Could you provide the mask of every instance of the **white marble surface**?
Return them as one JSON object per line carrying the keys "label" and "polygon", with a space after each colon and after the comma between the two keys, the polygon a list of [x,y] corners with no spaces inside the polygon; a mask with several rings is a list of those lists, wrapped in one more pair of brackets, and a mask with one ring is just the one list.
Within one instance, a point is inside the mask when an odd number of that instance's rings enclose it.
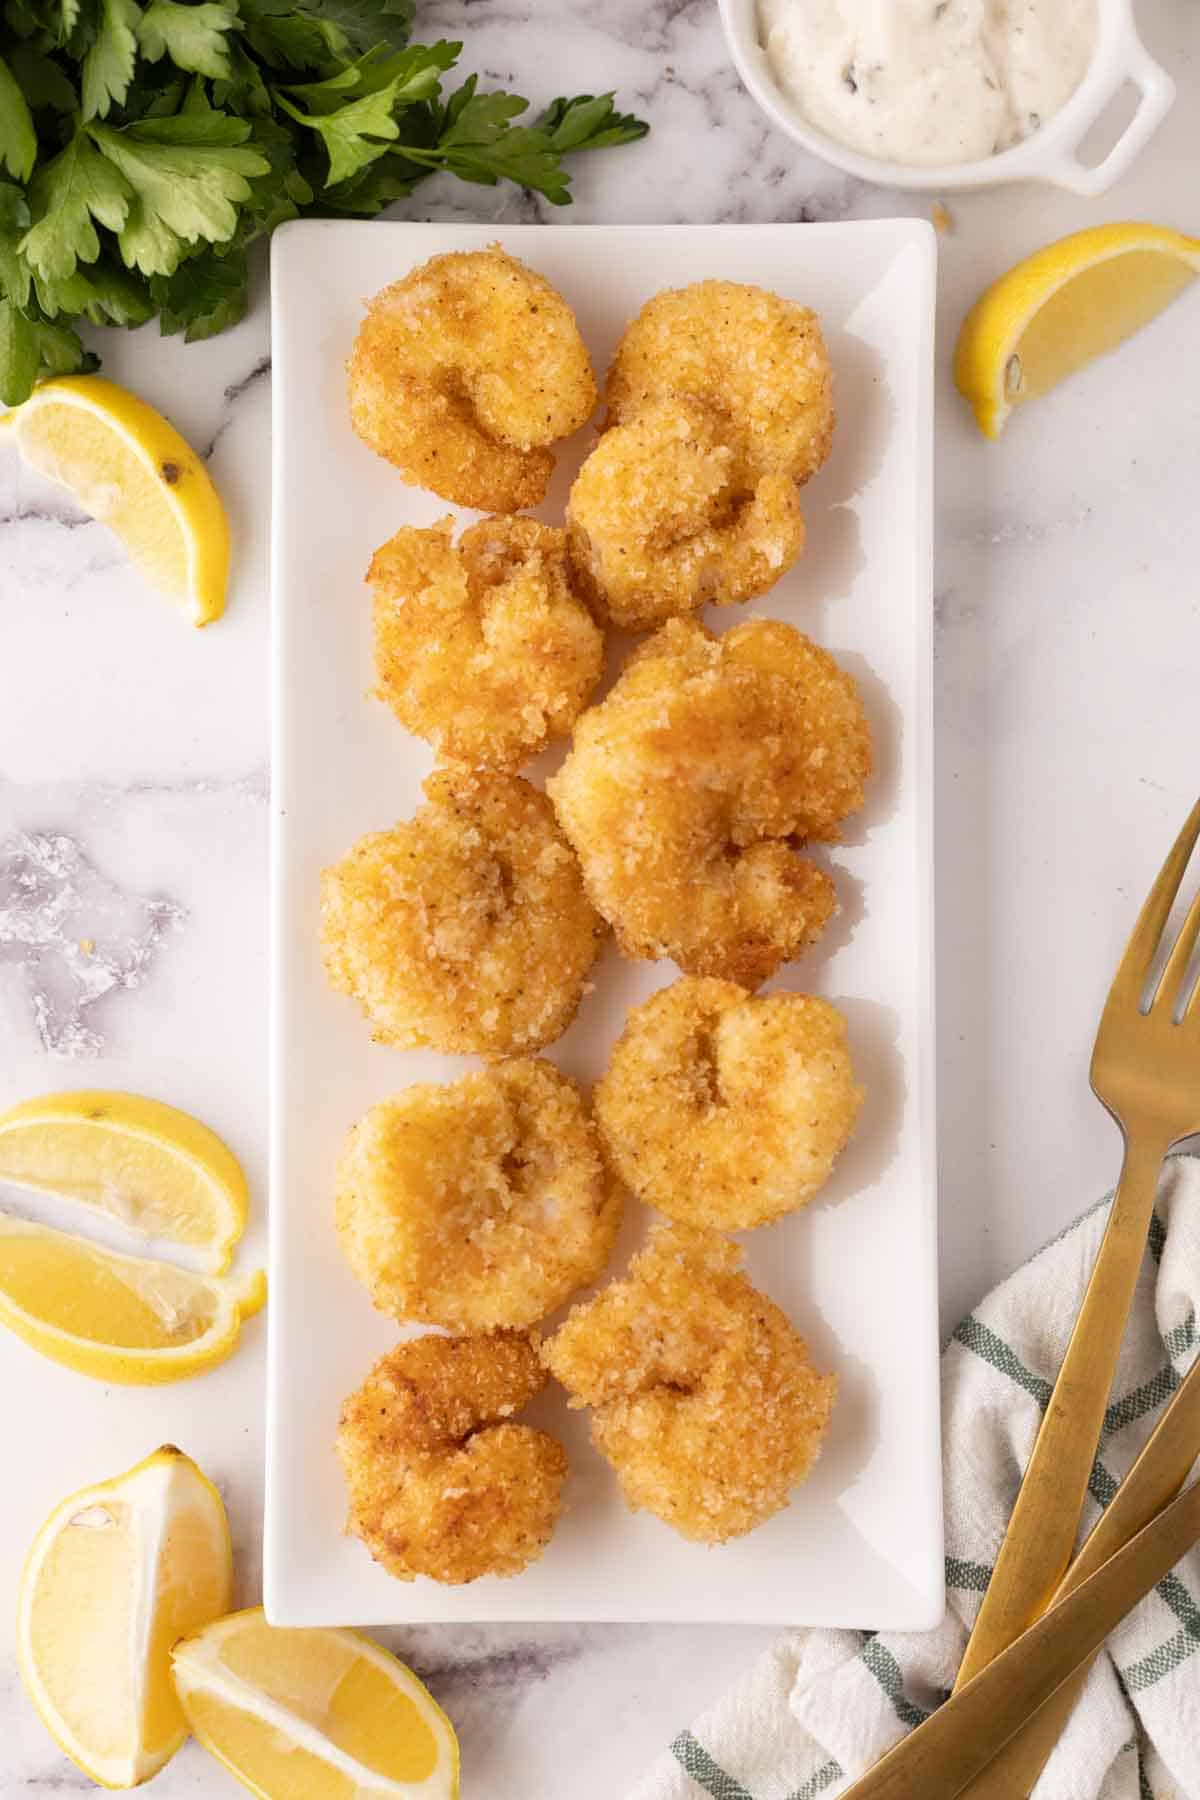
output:
{"label": "white marble surface", "polygon": [[[1107,218],[1146,217],[1196,230],[1200,143],[1200,10],[1192,0],[1149,0],[1139,8],[1147,39],[1181,86],[1173,115],[1123,184],[1095,203],[1031,187],[958,197],[942,248],[938,444],[938,746],[943,1318],[948,1326],[1007,1269],[1111,1180],[1117,1140],[1087,1090],[1086,1061],[1098,1004],[1136,903],[1200,783],[1196,698],[1200,659],[1195,520],[1200,481],[1200,390],[1194,378],[1200,295],[1192,294],[1117,360],[1095,368],[988,447],[970,429],[947,375],[950,346],[969,298],[1011,260],[1058,234]],[[261,298],[251,317],[230,336],[191,349],[145,332],[104,344],[105,372],[134,385],[211,453],[238,535],[237,581],[227,619],[202,635],[184,628],[129,577],[111,540],[3,454],[0,459],[0,877],[40,881],[42,962],[0,947],[0,1104],[56,1086],[92,1083],[154,1091],[206,1117],[239,1151],[260,1197],[264,1181],[267,704],[266,512],[270,389],[266,311]],[[467,33],[471,62],[535,96],[614,85],[654,122],[646,144],[578,164],[574,213],[554,212],[514,192],[430,185],[410,203],[412,216],[671,220],[857,218],[926,209],[928,203],[848,181],[769,133],[727,63],[713,0],[443,0],[417,7],[422,35]],[[395,1640],[445,1700],[463,1736],[467,1795],[496,1800],[615,1800],[659,1750],[768,1640],[754,1629],[465,1629],[408,1631]],[[10,1626],[20,1555],[39,1520],[64,1491],[127,1465],[164,1437],[179,1438],[221,1481],[231,1501],[244,1595],[255,1595],[261,1477],[263,1328],[252,1325],[239,1357],[205,1381],[160,1393],[102,1389],[40,1362],[12,1340],[0,1344],[7,1466],[0,1499],[0,1788],[4,1800],[87,1788],[26,1708],[13,1665]],[[66,858],[83,857],[93,905],[120,903],[119,929],[142,947],[106,972],[53,951]],[[238,1791],[192,1747],[158,1779],[162,1800]],[[66,1059],[70,1041],[97,1054]]]}

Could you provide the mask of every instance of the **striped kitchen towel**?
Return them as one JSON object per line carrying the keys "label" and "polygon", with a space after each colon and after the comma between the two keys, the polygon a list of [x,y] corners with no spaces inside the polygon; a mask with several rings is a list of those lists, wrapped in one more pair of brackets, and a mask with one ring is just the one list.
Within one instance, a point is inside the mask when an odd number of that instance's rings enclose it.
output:
{"label": "striped kitchen towel", "polygon": [[[1110,1196],[1093,1207],[990,1295],[956,1330],[943,1355],[942,1387],[948,1611],[938,1630],[920,1634],[811,1630],[785,1636],[720,1703],[678,1736],[629,1800],[831,1800],[947,1696],[1108,1219]],[[1179,1565],[1113,1634],[1035,1791],[1036,1800],[1200,1800],[1200,1549]],[[1200,1158],[1178,1155],[1167,1164],[1096,1464],[1084,1526],[1089,1531],[1197,1354],[1200,1293]]]}

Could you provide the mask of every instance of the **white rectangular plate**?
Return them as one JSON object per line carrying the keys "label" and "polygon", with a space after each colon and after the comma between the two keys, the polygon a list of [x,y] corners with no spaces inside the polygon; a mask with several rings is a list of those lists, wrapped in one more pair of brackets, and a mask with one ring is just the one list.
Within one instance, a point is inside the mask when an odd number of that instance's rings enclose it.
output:
{"label": "white rectangular plate", "polygon": [[[904,220],[849,225],[559,228],[322,222],[287,225],[273,237],[274,431],[273,600],[275,633],[270,1398],[264,1598],[272,1621],[285,1625],[461,1620],[711,1620],[920,1629],[939,1618],[943,1596],[937,1370],[931,898],[931,415],[934,249],[928,225]],[[801,1214],[745,1238],[749,1272],[798,1323],[819,1367],[837,1370],[841,1394],[821,1462],[786,1510],[746,1538],[715,1550],[687,1543],[651,1516],[629,1514],[588,1440],[586,1418],[547,1393],[530,1415],[563,1437],[571,1460],[568,1509],[542,1561],[516,1578],[455,1588],[392,1581],[344,1531],[345,1497],[332,1448],[341,1401],[398,1334],[344,1267],[333,1231],[333,1167],[345,1130],[371,1104],[416,1080],[453,1078],[474,1063],[373,1045],[358,1008],[326,987],[318,946],[318,873],[360,836],[414,812],[431,753],[372,698],[372,620],[363,575],[372,551],[403,523],[427,525],[447,513],[445,502],[412,488],[353,436],[347,413],[344,367],[367,297],[433,254],[499,242],[555,283],[573,306],[601,376],[622,326],[655,291],[715,276],[760,284],[820,311],[835,372],[839,423],[832,457],[803,494],[809,543],[797,568],[751,610],[788,619],[830,648],[858,678],[873,721],[878,763],[865,812],[830,857],[843,909],[818,950],[783,972],[782,985],[825,993],[844,1009],[867,1099],[856,1134],[826,1190]],[[629,1007],[676,974],[673,964],[624,963],[609,949],[574,1026],[549,1054],[577,1078],[596,1079]],[[569,481],[589,443],[586,429],[564,447],[544,517],[560,518]],[[710,610],[708,623],[722,631],[744,612]]]}

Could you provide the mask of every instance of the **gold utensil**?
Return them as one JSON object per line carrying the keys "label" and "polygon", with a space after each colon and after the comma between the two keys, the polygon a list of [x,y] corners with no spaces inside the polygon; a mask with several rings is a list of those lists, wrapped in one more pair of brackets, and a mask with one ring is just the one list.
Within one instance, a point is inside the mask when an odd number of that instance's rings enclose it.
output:
{"label": "gold utensil", "polygon": [[1200,802],[1191,813],[1145,903],[1111,987],[1093,1050],[1091,1087],[1123,1131],[1124,1161],[1105,1234],[955,1686],[964,1686],[1024,1631],[1051,1601],[1070,1560],[1127,1317],[1143,1255],[1162,1161],[1170,1147],[1200,1129],[1200,1003],[1193,994],[1176,1022],[1200,928],[1200,895],[1191,906],[1146,1011],[1142,1003],[1170,913],[1200,831]]}
{"label": "gold utensil", "polygon": [[[1055,1597],[1056,1601],[1080,1585],[1146,1525],[1182,1486],[1192,1465],[1200,1455],[1200,1362],[1198,1358],[1174,1395],[1142,1451],[1069,1570]],[[966,1800],[1007,1800],[1030,1794],[1079,1697],[1093,1658],[1089,1658],[1052,1696],[963,1792]]]}
{"label": "gold utensil", "polygon": [[954,1800],[1033,1713],[1094,1653],[1129,1610],[1200,1540],[1200,1481],[1181,1494],[1094,1573],[1042,1615],[1030,1628],[845,1792],[844,1800]]}

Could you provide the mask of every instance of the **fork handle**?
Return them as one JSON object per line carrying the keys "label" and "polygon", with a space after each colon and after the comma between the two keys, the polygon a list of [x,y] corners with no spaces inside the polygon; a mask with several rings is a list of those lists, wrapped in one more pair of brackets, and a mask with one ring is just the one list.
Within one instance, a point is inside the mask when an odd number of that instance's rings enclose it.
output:
{"label": "fork handle", "polygon": [[1008,1646],[1046,1609],[1070,1561],[1114,1376],[1120,1346],[1144,1252],[1162,1162],[1170,1145],[1152,1137],[1126,1137],[1122,1171],[1097,1259],[957,1678],[956,1691]]}
{"label": "fork handle", "polygon": [[1084,1660],[1089,1659],[1132,1608],[1200,1541],[1200,1483],[1178,1496],[1115,1555],[1071,1593],[1060,1600],[988,1668],[939,1707],[843,1793],[843,1800],[955,1800],[1002,1746]]}

